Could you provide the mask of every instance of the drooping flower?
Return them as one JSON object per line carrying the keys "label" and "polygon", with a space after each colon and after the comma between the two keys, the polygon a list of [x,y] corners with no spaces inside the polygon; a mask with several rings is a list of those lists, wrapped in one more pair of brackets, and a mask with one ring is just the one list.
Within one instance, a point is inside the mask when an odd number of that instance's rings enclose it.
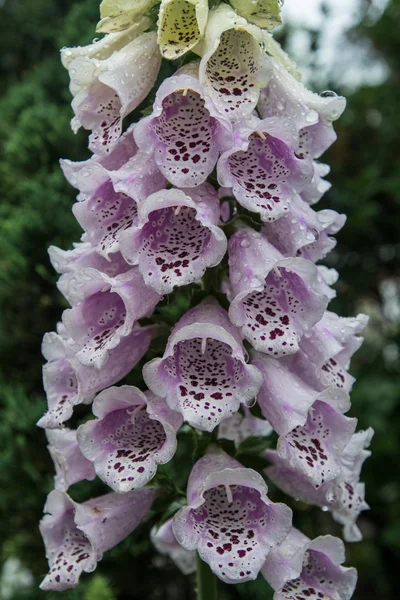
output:
{"label": "drooping flower", "polygon": [[170,60],[174,60],[182,56],[190,50],[193,49],[203,36],[207,22],[208,14],[208,0],[161,0],[158,24],[158,35],[157,40],[163,57]]}
{"label": "drooping flower", "polygon": [[89,146],[94,153],[103,154],[110,152],[121,135],[122,119],[138,106],[146,97],[154,84],[157,76],[161,60],[155,32],[143,33],[153,22],[144,16],[140,21],[121,33],[112,33],[88,46],[72,48],[64,48],[61,53],[62,63],[69,73],[71,81],[70,90],[73,96],[72,106],[75,116],[72,122],[72,127],[75,132],[82,126],[86,129],[92,130]]}
{"label": "drooping flower", "polygon": [[137,268],[112,278],[92,268],[87,268],[75,273],[67,273],[62,275],[58,283],[59,289],[71,304],[73,308],[65,310],[62,317],[67,336],[74,342],[76,349],[76,358],[85,366],[92,366],[99,369],[105,365],[110,351],[118,347],[122,340],[130,334],[136,322],[141,318],[151,315],[160,298],[158,294],[151,288],[146,286]]}
{"label": "drooping flower", "polygon": [[157,93],[152,114],[140,121],[135,129],[135,139],[141,149],[152,154],[157,165],[165,177],[176,187],[194,187],[204,182],[215,167],[219,154],[228,144],[230,137],[230,123],[218,113],[204,92],[203,86],[198,79],[198,63],[191,63],[162,83]]}
{"label": "drooping flower", "polygon": [[161,554],[166,555],[174,562],[184,575],[188,575],[196,571],[196,552],[184,549],[178,542],[173,531],[173,517],[158,527],[154,526],[151,531],[150,536],[151,540],[155,547]]}
{"label": "drooping flower", "polygon": [[156,394],[164,398],[172,409],[180,412],[185,420],[192,426],[205,431],[212,431],[222,420],[231,416],[238,410],[241,402],[246,403],[256,396],[261,384],[261,375],[255,367],[246,364],[245,351],[239,333],[232,325],[225,310],[212,302],[203,302],[187,312],[176,324],[169,338],[163,357],[154,359],[144,366],[143,373],[146,384]]}
{"label": "drooping flower", "polygon": [[199,52],[202,56],[199,74],[200,80],[214,104],[221,114],[227,115],[231,120],[238,121],[249,117],[255,108],[259,99],[260,89],[266,85],[269,79],[270,73],[269,61],[261,45],[263,41],[263,32],[257,27],[249,23],[224,2],[210,11],[204,38]]}
{"label": "drooping flower", "polygon": [[175,453],[177,444],[176,433],[183,421],[180,414],[172,411],[163,401],[150,392],[144,393],[132,386],[112,387],[103,391],[95,398],[92,410],[97,419],[90,421],[79,427],[77,436],[80,449],[86,458],[93,462],[97,475],[116,492],[125,492],[142,487],[154,477],[158,464],[168,463]]}
{"label": "drooping flower", "polygon": [[132,269],[131,265],[127,264],[119,252],[113,253],[109,260],[99,254],[93,246],[88,242],[80,242],[74,244],[74,249],[66,251],[55,246],[50,246],[48,250],[50,261],[53,267],[58,274],[71,273],[76,273],[87,268],[92,268],[103,273],[109,277],[114,277]]}
{"label": "drooping flower", "polygon": [[126,538],[140,523],[149,511],[155,496],[154,489],[147,488],[122,494],[110,493],[80,504],[74,501],[64,492],[53,490],[48,497],[44,509],[45,515],[40,524],[40,530],[46,549],[46,554],[49,564],[49,571],[39,587],[46,591],[52,590],[61,591],[75,587],[78,583],[81,573],[94,571],[103,554]]}
{"label": "drooping flower", "polygon": [[336,234],[344,225],[346,216],[329,209],[316,212],[305,202],[299,196],[295,196],[290,204],[289,211],[279,219],[264,225],[263,232],[266,238],[286,257],[300,256],[314,262],[321,260],[336,246],[336,240],[330,236]]}
{"label": "drooping flower", "polygon": [[357,580],[357,573],[355,569],[341,566],[345,559],[345,549],[342,541],[330,535],[320,536],[313,540],[309,539],[297,529],[293,528],[280,546],[273,548],[270,552],[262,570],[262,574],[275,591],[274,600],[296,600],[300,598],[315,599],[323,599],[350,600],[353,594]]}
{"label": "drooping flower", "polygon": [[281,23],[281,19],[280,12],[283,0],[230,0],[233,7],[238,13],[244,17],[251,23],[253,23],[261,28],[268,29],[272,29]]}
{"label": "drooping flower", "polygon": [[69,486],[84,479],[91,480],[95,478],[96,474],[92,463],[84,457],[78,445],[76,431],[66,428],[58,430],[46,430],[46,435],[48,442],[48,449],[54,463],[56,472],[54,479],[54,486],[56,490],[67,491]]}
{"label": "drooping flower", "polygon": [[163,190],[151,195],[138,206],[138,222],[120,236],[120,247],[125,260],[131,264],[138,266],[146,284],[161,294],[170,293],[175,286],[187,285],[201,278],[207,268],[219,264],[226,252],[227,242],[224,232],[218,226],[220,209],[217,195],[213,187],[207,183],[192,189],[180,190],[175,189]]}
{"label": "drooping flower", "polygon": [[368,430],[355,433],[342,452],[341,459],[341,473],[337,478],[324,484],[317,488],[305,475],[291,468],[287,460],[281,458],[276,451],[269,450],[265,452],[265,457],[273,464],[266,469],[267,476],[283,491],[294,498],[310,504],[316,505],[329,510],[336,521],[343,525],[343,534],[346,541],[352,542],[362,540],[362,535],[356,523],[361,512],[369,508],[365,500],[365,485],[359,481],[362,464],[371,453],[366,449],[369,445],[373,435],[373,431],[370,427]]}
{"label": "drooping flower", "polygon": [[92,401],[95,393],[118,382],[132,369],[147,351],[156,330],[154,326],[143,327],[135,326],[130,334],[122,339],[119,345],[109,352],[106,365],[101,370],[84,366],[76,357],[76,348],[64,336],[54,332],[46,334],[43,339],[42,352],[47,362],[43,368],[43,383],[47,398],[48,410],[38,422],[38,426],[49,429],[57,429],[72,416],[74,406]]}
{"label": "drooping flower", "polygon": [[97,31],[103,33],[111,33],[125,30],[137,20],[155,4],[157,0],[102,0],[100,7],[100,13],[101,19],[96,28]]}
{"label": "drooping flower", "polygon": [[293,149],[293,136],[283,125],[281,121],[272,118],[260,121],[251,127],[241,129],[240,133],[235,136],[235,140],[231,147],[222,155],[218,163],[218,178],[220,185],[232,187],[233,193],[239,203],[250,211],[259,213],[262,220],[266,222],[274,221],[289,211],[290,204],[297,192],[301,192],[312,177],[312,165],[309,160],[298,158]]}
{"label": "drooping flower", "polygon": [[317,278],[318,272],[314,264],[302,258],[286,258],[260,233],[245,227],[232,236],[229,243],[229,254],[230,280],[233,296],[229,311],[230,320],[241,329],[243,337],[251,343],[255,349],[275,357],[279,357],[297,352],[301,338],[322,316],[328,303],[328,298],[317,290]]}
{"label": "drooping flower", "polygon": [[250,437],[265,437],[271,434],[273,429],[267,420],[256,417],[252,415],[248,407],[244,405],[242,408],[244,413],[236,412],[235,414],[221,422],[218,428],[218,439],[222,438],[234,441],[237,446],[243,441]]}
{"label": "drooping flower", "polygon": [[359,334],[364,330],[368,322],[368,315],[360,314],[356,317],[347,318],[341,317],[330,311],[326,311],[321,319],[303,338],[300,344],[301,352],[298,357],[298,368],[303,371],[303,378],[318,389],[323,389],[332,385],[349,393],[355,380],[348,372],[351,357],[361,346],[363,339]]}
{"label": "drooping flower", "polygon": [[270,550],[284,540],[291,528],[291,510],[284,504],[272,503],[267,496],[268,489],[262,477],[255,471],[243,467],[235,460],[220,450],[212,450],[195,464],[190,475],[187,491],[187,506],[180,509],[173,519],[173,531],[179,543],[188,550],[197,550],[201,559],[208,563],[213,572],[226,583],[239,583],[255,579],[263,565]]}

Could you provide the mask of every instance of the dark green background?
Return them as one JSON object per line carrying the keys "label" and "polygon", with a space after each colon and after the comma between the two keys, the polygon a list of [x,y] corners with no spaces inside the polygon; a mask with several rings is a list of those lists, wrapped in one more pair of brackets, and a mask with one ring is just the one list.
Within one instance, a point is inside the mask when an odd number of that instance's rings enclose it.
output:
{"label": "dark green background", "polygon": [[[53,466],[47,453],[44,432],[34,426],[46,407],[41,385],[40,343],[43,333],[54,328],[64,306],[55,286],[56,278],[48,261],[46,247],[52,243],[68,249],[81,233],[70,212],[75,193],[63,179],[58,163],[58,158],[82,159],[88,157],[86,132],[73,135],[68,124],[71,116],[68,77],[60,65],[58,51],[61,46],[90,43],[98,15],[98,0],[7,0],[0,10],[0,359],[0,377],[0,562],[15,555],[32,571],[37,583],[47,570],[43,547],[37,528],[45,498],[52,485]],[[340,138],[325,158],[332,166],[331,180],[334,186],[320,205],[348,214],[347,224],[338,237],[338,247],[329,258],[330,265],[341,270],[337,298],[331,308],[344,316],[366,311],[372,316],[365,343],[353,361],[352,372],[359,378],[352,395],[352,416],[358,416],[361,429],[372,425],[376,432],[372,445],[373,455],[363,469],[370,509],[359,521],[365,537],[363,543],[347,545],[348,562],[360,570],[356,600],[399,599],[398,579],[400,540],[400,499],[399,462],[400,451],[399,380],[399,321],[387,314],[380,291],[382,282],[389,279],[396,285],[399,302],[400,146],[400,64],[400,1],[392,1],[379,21],[371,25],[365,13],[361,11],[359,24],[348,34],[354,45],[367,42],[388,64],[390,75],[380,86],[359,88],[348,97],[348,108],[336,128]],[[182,577],[172,565],[154,554],[146,536],[147,524],[116,549],[108,553],[93,576],[84,575],[78,588],[61,596],[72,600],[155,599],[191,599],[192,582]],[[340,529],[321,511],[291,502],[296,509],[295,523],[311,536],[329,532],[339,535]],[[257,582],[233,587],[221,586],[219,598],[268,600],[272,594],[261,577]],[[24,593],[15,594],[11,599],[60,596],[38,591],[35,586]],[[81,484],[75,491],[77,500],[102,491]],[[311,35],[315,51],[321,41],[317,30]]]}

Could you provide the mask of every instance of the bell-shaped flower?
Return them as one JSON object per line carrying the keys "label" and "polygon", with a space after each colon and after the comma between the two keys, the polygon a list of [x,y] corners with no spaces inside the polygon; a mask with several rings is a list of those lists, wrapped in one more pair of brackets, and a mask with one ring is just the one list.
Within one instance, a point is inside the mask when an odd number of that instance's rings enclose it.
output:
{"label": "bell-shaped flower", "polygon": [[336,240],[330,236],[337,233],[343,226],[347,216],[339,214],[332,210],[327,209],[316,212],[297,195],[290,204],[289,212],[276,221],[265,224],[263,230],[265,236],[285,257],[294,257],[299,256],[315,262],[325,257],[336,245]]}
{"label": "bell-shaped flower", "polygon": [[333,128],[332,122],[339,118],[345,109],[346,100],[332,92],[325,92],[319,95],[310,91],[284,67],[281,61],[271,56],[270,62],[272,73],[267,85],[261,92],[258,107],[263,119],[270,117],[281,117],[289,122],[294,134],[299,135],[296,151],[299,157],[306,157],[319,158],[337,138]]}
{"label": "bell-shaped flower", "polygon": [[267,475],[282,491],[296,499],[311,504],[319,506],[325,510],[329,510],[336,521],[343,525],[343,533],[345,541],[354,542],[363,538],[356,522],[361,512],[369,508],[364,498],[365,494],[365,485],[359,481],[362,464],[371,453],[366,449],[369,445],[373,435],[372,428],[354,434],[349,442],[342,452],[341,459],[341,473],[336,479],[327,482],[317,488],[305,474],[290,467],[289,462],[283,458],[275,451],[270,450],[266,451],[265,456],[272,464],[265,471]]}
{"label": "bell-shaped flower", "polygon": [[336,290],[331,287],[335,285],[339,278],[339,273],[335,269],[327,267],[323,265],[317,265],[317,272],[318,270],[316,289],[319,293],[326,296],[330,300],[336,297]]}
{"label": "bell-shaped flower", "polygon": [[227,241],[222,229],[218,227],[220,211],[218,197],[213,187],[207,183],[196,188],[183,190],[173,189],[159,191],[150,196],[138,206],[138,222],[120,236],[121,252],[128,263],[137,265],[146,284],[161,294],[171,293],[175,286],[187,285],[201,278],[207,268],[215,266],[220,263],[226,251]]}
{"label": "bell-shaped flower", "polygon": [[253,23],[259,27],[265,29],[272,29],[282,23],[280,13],[283,0],[230,0],[230,2],[238,14],[246,18],[249,23]]}
{"label": "bell-shaped flower", "polygon": [[87,268],[75,273],[69,273],[62,275],[58,283],[59,289],[73,307],[63,312],[63,322],[67,335],[75,344],[77,349],[76,358],[85,366],[92,366],[99,369],[106,364],[109,352],[118,346],[123,338],[130,334],[136,322],[143,317],[151,315],[160,298],[158,294],[151,288],[146,286],[137,268],[133,268],[128,272],[112,278],[92,268]]}
{"label": "bell-shaped flower", "polygon": [[66,428],[57,430],[46,430],[46,435],[48,442],[47,447],[55,465],[54,487],[58,490],[67,491],[69,486],[85,479],[89,480],[93,480],[96,475],[93,465],[82,453],[77,442],[77,431]]}
{"label": "bell-shaped flower", "polygon": [[196,571],[196,551],[187,550],[181,546],[177,540],[173,531],[173,517],[160,526],[154,526],[150,533],[150,537],[153,544],[159,553],[167,556],[171,559],[184,575],[188,575]]}
{"label": "bell-shaped flower", "polygon": [[257,350],[275,357],[279,357],[297,352],[299,348],[299,343],[305,332],[321,319],[328,304],[328,298],[317,290],[317,269],[314,264],[304,258],[286,258],[260,233],[245,227],[232,236],[229,243],[229,252],[230,282],[234,296],[228,312],[232,323],[241,329],[242,335]]}
{"label": "bell-shaped flower", "polygon": [[70,76],[70,90],[73,97],[72,106],[75,116],[71,124],[75,133],[82,125],[85,129],[92,130],[89,146],[92,152],[99,154],[109,153],[117,142],[121,134],[123,118],[138,106],[146,97],[155,83],[161,60],[155,32],[142,33],[151,25],[151,20],[145,17],[122,33],[110,34],[88,46],[72,48],[64,48],[61,52],[61,59]]}
{"label": "bell-shaped flower", "polygon": [[227,439],[235,442],[237,446],[243,441],[250,437],[267,437],[272,433],[273,429],[267,420],[256,417],[252,415],[249,408],[245,404],[242,408],[244,414],[241,414],[238,410],[235,414],[221,422],[218,428],[218,439]]}
{"label": "bell-shaped flower", "polygon": [[199,74],[200,80],[214,104],[220,113],[227,115],[230,120],[239,121],[250,117],[258,102],[261,89],[267,84],[270,76],[270,68],[268,58],[262,46],[264,34],[259,28],[249,23],[224,2],[210,11],[204,38],[198,51],[202,57]]}
{"label": "bell-shaped flower", "polygon": [[163,357],[153,359],[143,367],[143,376],[148,387],[157,395],[165,398],[171,409],[180,412],[185,420],[194,427],[206,431],[212,431],[220,422],[234,414],[239,408],[241,402],[246,404],[255,397],[261,385],[261,376],[258,370],[253,366],[246,364],[245,352],[240,335],[229,320],[227,312],[214,303],[206,301],[189,310],[177,323],[171,333]]}
{"label": "bell-shaped flower", "polygon": [[175,75],[165,80],[161,85],[157,93],[152,114],[140,121],[135,128],[135,138],[138,145],[142,150],[153,155],[157,165],[165,177],[176,187],[194,187],[204,182],[213,170],[220,152],[229,144],[231,127],[229,121],[219,115],[206,95],[197,77],[198,69],[197,63],[190,63]]}
{"label": "bell-shaped flower", "polygon": [[114,277],[132,269],[131,265],[127,264],[119,252],[113,253],[109,260],[99,254],[93,246],[88,242],[80,242],[74,244],[73,250],[63,250],[55,246],[49,246],[48,251],[50,261],[55,271],[61,274],[68,273],[75,273],[87,268],[93,268],[103,273],[109,277]]}
{"label": "bell-shaped flower", "polygon": [[330,535],[320,536],[313,540],[309,539],[297,529],[293,528],[281,545],[271,550],[262,569],[262,574],[275,591],[273,600],[322,599],[351,600],[357,581],[357,571],[353,568],[348,568],[341,566],[345,560],[345,550],[343,542],[337,538]]}
{"label": "bell-shaped flower", "polygon": [[174,60],[182,56],[194,47],[199,42],[203,35],[206,27],[208,15],[208,0],[161,0],[158,23],[158,35],[157,40],[163,57],[170,60]]}
{"label": "bell-shaped flower", "polygon": [[75,587],[78,583],[81,573],[94,571],[103,554],[126,538],[140,523],[150,510],[156,493],[151,487],[122,494],[110,493],[80,504],[74,501],[64,492],[54,490],[49,494],[44,509],[45,515],[40,523],[40,530],[46,549],[46,554],[49,564],[49,571],[39,587],[45,591],[61,591]]}
{"label": "bell-shaped flower", "polygon": [[96,31],[102,33],[112,33],[125,30],[130,26],[151,8],[156,2],[156,0],[102,0],[100,7],[100,13],[101,19],[96,28]]}
{"label": "bell-shaped flower", "polygon": [[130,334],[122,339],[119,345],[109,352],[106,365],[101,370],[84,366],[76,357],[76,347],[63,336],[54,332],[48,333],[44,336],[42,348],[42,352],[47,361],[43,368],[43,383],[47,398],[48,410],[44,416],[38,421],[38,426],[49,429],[57,429],[72,416],[74,406],[83,403],[90,403],[93,399],[94,394],[105,388],[113,385],[128,374],[131,369],[135,366],[147,351],[156,330],[154,326],[143,327],[135,326]]}
{"label": "bell-shaped flower", "polygon": [[93,462],[97,475],[116,492],[125,492],[145,486],[155,475],[158,464],[164,464],[170,461],[175,453],[177,445],[176,433],[183,421],[180,414],[172,411],[165,402],[150,392],[144,393],[132,386],[112,387],[103,391],[95,398],[92,410],[97,419],[89,421],[79,427],[77,436],[80,449],[86,458]]}
{"label": "bell-shaped flower", "polygon": [[300,195],[303,200],[309,204],[312,205],[318,202],[322,197],[331,187],[331,183],[323,178],[330,173],[330,169],[329,165],[313,160],[313,175],[311,181],[305,185]]}
{"label": "bell-shaped flower", "polygon": [[195,464],[190,475],[187,490],[187,506],[180,509],[173,519],[173,531],[179,543],[188,550],[197,550],[201,559],[208,563],[212,571],[225,583],[239,583],[255,579],[263,565],[270,550],[284,540],[290,530],[292,513],[286,505],[278,503],[272,503],[267,496],[268,488],[262,477],[255,471],[244,467],[234,459],[220,450],[212,450]]}
{"label": "bell-shaped flower", "polygon": [[348,394],[335,388],[321,389],[313,387],[304,377],[303,364],[297,361],[298,354],[286,356],[278,360],[269,357],[264,354],[251,351],[251,362],[260,372],[262,376],[262,385],[257,397],[257,401],[263,415],[270,423],[274,430],[281,436],[285,436],[299,426],[304,426],[308,418],[310,409],[317,400],[326,401],[334,404],[340,412],[345,413],[350,409],[350,400]]}
{"label": "bell-shaped flower", "polygon": [[303,371],[303,378],[319,389],[324,389],[329,386],[334,386],[349,393],[355,380],[348,372],[351,357],[361,346],[363,339],[359,334],[364,330],[368,322],[368,315],[360,314],[356,317],[347,318],[341,317],[327,310],[321,319],[302,339],[300,344],[301,352],[298,358],[298,368]]}
{"label": "bell-shaped flower", "polygon": [[223,186],[232,187],[234,195],[239,203],[250,211],[258,213],[264,222],[274,221],[289,211],[290,204],[297,192],[301,192],[312,177],[312,165],[310,161],[296,156],[292,147],[293,143],[293,136],[279,120],[273,118],[260,121],[253,127],[246,129],[242,128],[231,147],[221,157],[218,163],[218,181]]}

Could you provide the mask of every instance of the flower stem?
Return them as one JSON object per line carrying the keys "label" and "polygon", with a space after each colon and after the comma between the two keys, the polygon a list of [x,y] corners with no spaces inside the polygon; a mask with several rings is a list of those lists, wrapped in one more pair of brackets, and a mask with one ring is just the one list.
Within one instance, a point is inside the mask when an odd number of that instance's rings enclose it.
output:
{"label": "flower stem", "polygon": [[217,600],[217,593],[216,578],[212,572],[208,564],[201,560],[197,553],[197,600]]}

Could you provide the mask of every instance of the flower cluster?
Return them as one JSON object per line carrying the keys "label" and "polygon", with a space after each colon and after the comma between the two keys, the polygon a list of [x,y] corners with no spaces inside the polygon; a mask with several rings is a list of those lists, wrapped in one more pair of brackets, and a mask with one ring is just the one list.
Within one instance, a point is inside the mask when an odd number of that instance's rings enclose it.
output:
{"label": "flower cluster", "polygon": [[[356,519],[366,507],[360,473],[373,430],[356,432],[356,419],[347,416],[353,379],[348,371],[350,359],[361,343],[367,317],[343,318],[327,310],[337,273],[318,263],[335,245],[334,235],[344,225],[345,215],[312,208],[330,186],[324,178],[330,169],[318,159],[336,138],[332,123],[344,110],[345,100],[331,92],[318,95],[306,90],[294,65],[268,31],[280,21],[278,0],[235,0],[208,5],[208,0],[162,0],[156,17],[155,0],[103,0],[98,30],[108,35],[88,46],[62,49],[62,62],[69,72],[74,116],[71,127],[90,129],[91,158],[82,162],[60,161],[65,177],[79,192],[72,210],[84,233],[72,250],[49,249],[50,259],[59,276],[58,288],[70,305],[55,332],[46,334],[43,343],[45,388],[49,408],[38,424],[45,429],[56,471],[55,490],[49,494],[41,527],[50,569],[41,586],[46,590],[64,590],[76,585],[81,573],[93,571],[104,552],[131,533],[145,517],[155,518],[150,537],[158,551],[169,556],[186,575],[196,570],[196,553],[224,583],[245,583],[262,573],[275,591],[275,600],[322,597],[349,600],[355,587],[356,571],[344,567],[343,542],[327,534],[312,541],[292,526],[292,510],[285,504],[273,502],[268,495],[268,479],[293,498],[324,508],[342,525],[347,542],[362,538]],[[165,492],[157,467],[173,460],[179,439],[192,434],[203,443],[188,480],[186,502]],[[70,485],[98,476],[113,492],[78,505],[67,493]],[[184,286],[188,307],[169,331],[162,310]],[[258,440],[258,452],[268,465],[262,473],[240,464],[240,449]],[[143,390],[127,384],[115,386],[141,362]],[[80,423],[74,407],[91,404],[92,414],[75,430],[63,426],[70,419]],[[156,496],[160,504],[182,506],[168,521],[151,506]],[[171,59],[176,71],[155,89],[160,65]],[[122,133],[123,119],[132,112],[134,122]],[[155,101],[143,109],[143,102],[150,95]]]}

